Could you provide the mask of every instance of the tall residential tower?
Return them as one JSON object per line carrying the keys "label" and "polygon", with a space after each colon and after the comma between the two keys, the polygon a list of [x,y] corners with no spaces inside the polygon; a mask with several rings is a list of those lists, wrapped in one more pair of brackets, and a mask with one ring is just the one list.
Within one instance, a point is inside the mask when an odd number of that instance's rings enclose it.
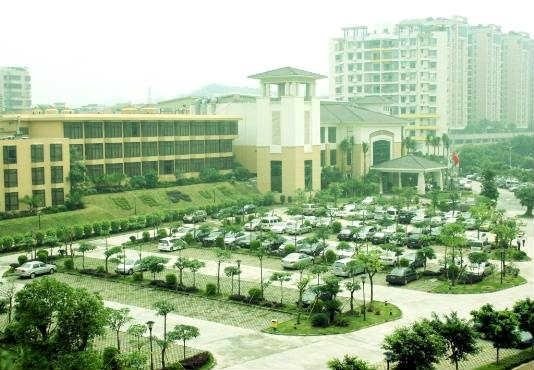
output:
{"label": "tall residential tower", "polygon": [[28,69],[24,67],[0,67],[0,112],[23,112],[31,110],[31,78]]}

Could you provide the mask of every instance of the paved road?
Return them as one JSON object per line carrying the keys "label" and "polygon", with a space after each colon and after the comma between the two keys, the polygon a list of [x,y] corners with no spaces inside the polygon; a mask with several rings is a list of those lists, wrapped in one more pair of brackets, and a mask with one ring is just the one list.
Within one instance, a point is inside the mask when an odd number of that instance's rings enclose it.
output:
{"label": "paved road", "polygon": [[[486,303],[491,303],[500,309],[509,306],[519,299],[534,296],[534,262],[524,262],[517,265],[528,282],[523,285],[493,293],[470,295],[443,295],[385,286],[375,286],[375,296],[382,300],[386,299],[403,309],[403,317],[399,320],[364,329],[353,333],[332,336],[316,337],[292,337],[271,335],[208,321],[195,319],[173,314],[169,315],[169,327],[179,323],[189,323],[200,328],[201,336],[190,343],[191,346],[208,350],[214,354],[218,363],[217,368],[233,369],[324,369],[328,359],[346,354],[356,355],[373,363],[383,361],[381,346],[383,338],[396,328],[423,317],[429,317],[433,312],[445,314],[455,310],[462,316],[467,317],[470,311]],[[133,306],[129,306],[137,322],[156,321],[154,332],[157,336],[161,330],[161,318],[156,317],[152,310]],[[510,216],[516,215],[522,212],[522,208],[510,192],[502,191],[498,206],[506,209]],[[529,220],[525,227],[527,242],[526,252],[534,260],[534,220]],[[243,266],[244,279],[257,279],[258,269],[254,266]],[[112,236],[107,242],[115,245],[128,240],[129,235]],[[98,249],[89,255],[102,259],[103,241],[97,241]],[[202,273],[215,274],[215,263],[210,261]],[[0,259],[0,264],[5,265],[13,261],[14,257],[5,256]],[[109,306],[124,306],[114,302],[105,302]],[[266,276],[271,271],[266,268]],[[136,255],[135,251],[127,252]]]}

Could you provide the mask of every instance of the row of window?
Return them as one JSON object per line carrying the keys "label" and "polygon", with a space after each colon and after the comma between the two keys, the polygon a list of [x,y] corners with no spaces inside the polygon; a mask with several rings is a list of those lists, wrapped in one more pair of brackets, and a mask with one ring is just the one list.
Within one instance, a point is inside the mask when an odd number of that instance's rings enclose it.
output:
{"label": "row of window", "polygon": [[[270,161],[271,177],[271,191],[276,192],[282,192],[283,184],[283,178],[282,161]],[[313,191],[313,160],[304,160],[304,191]]]}
{"label": "row of window", "polygon": [[173,160],[148,161],[124,163],[90,165],[86,165],[88,177],[94,178],[106,174],[123,174],[129,177],[155,173],[159,175],[170,175],[178,173],[199,172],[204,168],[213,168],[221,170],[231,169],[233,164],[233,157],[223,157],[219,158],[203,158],[195,159]]}
{"label": "row of window", "polygon": [[[17,164],[17,146],[13,145],[7,145],[3,147],[3,164]],[[32,163],[39,163],[45,161],[44,154],[44,144],[32,144],[30,147],[30,154]],[[63,159],[63,149],[62,144],[50,144],[50,152],[49,159],[51,162],[62,161]]]}
{"label": "row of window", "polygon": [[[5,211],[14,211],[19,210],[20,205],[19,194],[18,192],[8,192],[4,194],[5,207]],[[64,188],[52,188],[51,191],[51,202],[52,206],[64,204]],[[31,193],[33,197],[38,200],[37,207],[44,207],[46,204],[46,199],[45,190],[35,190]]]}
{"label": "row of window", "polygon": [[[13,187],[18,187],[18,169],[4,169],[4,187],[8,188]],[[44,167],[37,167],[31,169],[32,185],[44,185],[45,181],[45,171]],[[64,179],[63,166],[51,166],[50,173],[51,171],[51,184],[63,183]]]}
{"label": "row of window", "polygon": [[237,121],[146,121],[141,122],[135,121],[126,121],[124,122],[65,122],[63,127],[64,129],[64,137],[72,139],[95,138],[146,137],[179,136],[229,135],[237,135]]}
{"label": "row of window", "polygon": [[[327,127],[321,127],[320,130],[320,143],[325,143],[327,139],[329,144],[330,143],[336,143],[337,141],[337,128],[335,127],[331,127],[325,128]],[[328,133],[328,137],[326,137],[326,133]]]}
{"label": "row of window", "polygon": [[89,160],[101,159],[142,157],[157,156],[180,155],[232,152],[232,140],[193,140],[189,141],[168,141],[112,143],[78,144],[71,144],[70,149],[71,155]]}

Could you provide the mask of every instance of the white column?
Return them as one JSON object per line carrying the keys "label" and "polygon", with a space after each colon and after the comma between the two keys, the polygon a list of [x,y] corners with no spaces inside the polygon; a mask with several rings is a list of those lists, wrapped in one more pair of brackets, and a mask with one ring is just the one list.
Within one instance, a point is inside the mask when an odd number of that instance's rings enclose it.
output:
{"label": "white column", "polygon": [[383,194],[383,173],[380,173],[379,178],[379,194]]}
{"label": "white column", "polygon": [[426,183],[425,182],[424,172],[419,172],[418,175],[417,190],[418,194],[423,195],[425,194]]}
{"label": "white column", "polygon": [[443,190],[443,175],[441,170],[434,172],[433,176],[436,183],[440,190]]}
{"label": "white column", "polygon": [[401,189],[402,189],[402,174],[400,171],[398,174],[398,188]]}

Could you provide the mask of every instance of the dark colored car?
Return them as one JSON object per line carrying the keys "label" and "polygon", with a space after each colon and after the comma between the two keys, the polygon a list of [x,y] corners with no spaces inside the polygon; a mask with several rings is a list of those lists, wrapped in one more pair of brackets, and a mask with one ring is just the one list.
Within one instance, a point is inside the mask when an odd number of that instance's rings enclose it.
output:
{"label": "dark colored car", "polygon": [[216,243],[218,238],[223,238],[224,236],[222,232],[218,231],[213,231],[202,240],[202,244],[205,246],[214,246]]}
{"label": "dark colored car", "polygon": [[415,213],[411,211],[409,211],[401,210],[398,214],[398,222],[402,224],[409,224],[415,215]]}
{"label": "dark colored car", "polygon": [[376,232],[369,238],[372,243],[376,245],[378,244],[382,244],[390,242],[389,241],[389,235],[383,232]]}
{"label": "dark colored car", "polygon": [[343,228],[337,235],[337,239],[341,241],[351,241],[353,237],[354,233],[354,229],[348,228]]}
{"label": "dark colored car", "polygon": [[409,282],[417,280],[417,274],[412,268],[406,267],[397,267],[390,271],[386,276],[386,281],[390,284],[401,285],[405,285]]}
{"label": "dark colored car", "polygon": [[406,239],[406,244],[408,248],[417,249],[421,248],[425,245],[426,241],[426,236],[422,234],[416,233],[412,234],[409,234]]}
{"label": "dark colored car", "polygon": [[326,246],[321,242],[315,242],[313,243],[305,243],[300,246],[297,246],[298,252],[307,254],[308,255],[313,256],[317,256],[322,252],[325,250]]}

